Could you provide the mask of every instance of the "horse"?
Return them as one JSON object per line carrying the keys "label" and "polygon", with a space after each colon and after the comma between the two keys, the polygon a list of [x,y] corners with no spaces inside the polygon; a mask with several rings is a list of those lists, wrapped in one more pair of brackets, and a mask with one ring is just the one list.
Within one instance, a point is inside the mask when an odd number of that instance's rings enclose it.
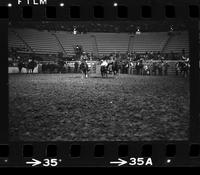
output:
{"label": "horse", "polygon": [[86,79],[88,76],[89,71],[90,71],[87,63],[85,62],[87,61],[82,61],[80,65],[80,69],[82,73],[82,75],[83,73]]}
{"label": "horse", "polygon": [[78,71],[79,63],[76,61],[74,64],[74,73],[77,73]]}
{"label": "horse", "polygon": [[151,64],[151,69],[152,75],[157,75],[158,65],[158,63],[154,62]]}
{"label": "horse", "polygon": [[149,65],[144,65],[143,70],[143,75],[150,75],[150,70]]}
{"label": "horse", "polygon": [[33,72],[35,68],[36,66],[37,68],[37,63],[33,60],[29,61],[31,62],[24,62],[20,61],[18,64],[19,73],[21,73],[22,69],[22,68],[26,68],[28,74],[29,73],[33,73]]}
{"label": "horse", "polygon": [[44,63],[42,65],[42,73],[47,73],[48,69],[48,64]]}
{"label": "horse", "polygon": [[142,72],[144,66],[142,61],[141,60],[137,62],[135,67],[136,69],[137,76],[138,75],[142,75],[143,74],[143,70]]}
{"label": "horse", "polygon": [[189,63],[184,61],[184,62],[179,61],[176,66],[177,71],[176,69],[177,75],[179,70],[180,74],[184,76],[184,77],[188,76],[189,72],[189,67],[190,67]]}
{"label": "horse", "polygon": [[23,67],[25,67],[25,66],[24,62],[20,61],[19,61],[17,65],[19,70],[19,73],[21,73]]}
{"label": "horse", "polygon": [[109,70],[108,69],[110,65],[111,64],[106,62],[108,61],[105,60],[103,61],[102,62],[100,68],[100,70],[102,78],[104,77],[108,77],[108,72]]}
{"label": "horse", "polygon": [[58,62],[56,65],[57,71],[59,73],[64,73],[65,69],[64,64],[65,66],[65,62],[61,60],[59,61]]}
{"label": "horse", "polygon": [[25,65],[26,70],[27,68],[27,73],[33,73],[33,72],[35,68],[36,66],[37,68],[37,63],[33,60],[31,60],[31,61],[26,64]]}
{"label": "horse", "polygon": [[[112,74],[113,73],[115,75],[117,75],[118,74],[120,69],[120,64],[116,61],[112,61],[114,62],[108,63],[108,67],[107,65],[108,69],[109,70],[110,70]],[[109,68],[110,68],[111,69],[109,69]]]}
{"label": "horse", "polygon": [[114,76],[118,74],[119,74],[120,66],[119,62],[117,61],[112,61],[108,63],[107,61],[103,61],[101,64],[100,70],[101,72],[101,76],[104,77],[108,77],[108,73],[111,74],[115,75]]}
{"label": "horse", "polygon": [[108,67],[106,66],[101,66],[100,68],[102,79],[104,77],[108,77]]}
{"label": "horse", "polygon": [[158,74],[161,75],[163,74],[163,66],[162,62],[159,62],[158,65],[157,70],[158,68]]}
{"label": "horse", "polygon": [[164,70],[164,75],[168,75],[168,68],[170,67],[168,63],[166,61],[163,66]]}

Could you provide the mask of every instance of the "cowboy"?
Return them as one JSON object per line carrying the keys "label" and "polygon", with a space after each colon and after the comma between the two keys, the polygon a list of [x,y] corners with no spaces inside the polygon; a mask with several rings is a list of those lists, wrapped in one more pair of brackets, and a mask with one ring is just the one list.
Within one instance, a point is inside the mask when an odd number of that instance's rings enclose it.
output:
{"label": "cowboy", "polygon": [[169,65],[165,60],[163,67],[164,67],[164,75],[168,75],[168,71]]}
{"label": "cowboy", "polygon": [[[81,59],[80,70],[81,70],[83,74],[85,74],[86,79],[88,76],[89,68],[86,60],[84,58],[82,61]],[[83,78],[83,77],[82,76],[82,78]]]}
{"label": "cowboy", "polygon": [[107,67],[108,66],[108,62],[106,60],[102,60],[101,66],[103,66]]}

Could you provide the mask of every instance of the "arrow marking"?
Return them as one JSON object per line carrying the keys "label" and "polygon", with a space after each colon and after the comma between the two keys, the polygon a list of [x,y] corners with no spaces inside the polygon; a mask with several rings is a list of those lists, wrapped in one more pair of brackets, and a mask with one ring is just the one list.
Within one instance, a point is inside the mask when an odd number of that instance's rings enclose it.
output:
{"label": "arrow marking", "polygon": [[32,166],[36,166],[42,163],[41,162],[41,161],[35,159],[31,159],[33,160],[29,162],[26,162],[26,164],[31,164]]}
{"label": "arrow marking", "polygon": [[118,161],[114,161],[109,163],[112,164],[118,164],[118,166],[119,166],[123,165],[127,163],[128,162],[122,159],[118,158]]}

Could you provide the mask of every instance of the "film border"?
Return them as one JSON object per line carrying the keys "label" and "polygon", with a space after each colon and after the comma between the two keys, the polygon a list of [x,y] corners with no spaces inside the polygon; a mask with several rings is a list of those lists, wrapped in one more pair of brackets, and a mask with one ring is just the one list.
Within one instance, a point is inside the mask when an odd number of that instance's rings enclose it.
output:
{"label": "film border", "polygon": [[[119,145],[126,145],[128,148],[128,154],[126,158],[132,155],[140,157],[143,149],[142,148],[143,145],[152,145],[152,153],[151,157],[155,161],[154,166],[199,166],[199,152],[197,157],[191,158],[190,153],[191,144],[199,145],[200,135],[199,130],[199,110],[200,98],[199,91],[200,87],[199,82],[200,78],[198,72],[199,45],[198,36],[198,28],[199,16],[193,18],[189,17],[189,5],[195,5],[199,7],[199,2],[195,0],[187,0],[183,1],[179,0],[173,2],[168,0],[164,2],[153,0],[149,1],[143,0],[139,2],[128,1],[123,1],[122,5],[126,4],[129,8],[129,15],[128,19],[133,20],[147,20],[146,18],[141,17],[141,11],[139,10],[142,5],[148,5],[152,7],[152,18],[148,18],[148,20],[175,20],[183,21],[188,26],[190,42],[190,53],[192,60],[191,64],[192,70],[190,78],[190,91],[191,97],[190,110],[190,132],[189,141],[162,141],[140,142],[60,142],[38,143],[8,142],[8,120],[7,116],[0,118],[0,126],[1,130],[0,135],[0,141],[1,145],[8,145],[8,156],[4,159],[0,158],[3,161],[9,161],[1,166],[25,166],[22,151],[23,145],[33,145],[33,157],[41,159],[46,157],[45,151],[48,145],[57,145],[57,157],[65,158],[66,164],[61,164],[64,166],[109,166],[109,161],[113,160],[117,160],[118,156],[117,155]],[[48,6],[52,6],[56,7],[56,18],[45,18],[45,6],[32,6],[33,12],[33,18],[29,19],[23,19],[22,14],[22,10],[23,6],[18,6],[14,1],[11,8],[7,8],[8,12],[8,18],[2,19],[0,21],[0,28],[1,38],[0,45],[1,57],[5,58],[2,64],[7,66],[1,68],[1,83],[2,92],[7,92],[8,85],[7,64],[7,54],[8,46],[7,35],[8,37],[7,29],[9,21],[42,21],[48,20],[52,21],[77,20],[93,20],[91,9],[94,5],[99,4],[105,6],[105,14],[104,18],[98,20],[120,20],[116,17],[116,13],[109,9],[112,9],[112,5],[107,1],[102,0],[93,2],[89,1],[89,5],[82,0],[74,1],[73,0],[65,2],[65,8],[61,9],[59,5],[62,1],[54,1],[48,2]],[[71,4],[81,6],[81,18],[77,19],[71,19],[66,13],[65,9],[70,7]],[[176,9],[175,13],[176,17],[172,19],[166,18],[163,12],[164,5],[174,5]],[[166,164],[163,162],[167,161],[166,152],[167,145],[174,145],[176,148],[175,155],[169,158],[174,161],[170,164]],[[70,149],[71,145],[80,145],[80,157],[76,158],[70,158]],[[95,158],[94,153],[95,145],[103,145],[103,157]],[[2,104],[4,104],[2,114],[8,114],[8,99],[2,99]],[[0,4],[0,6],[7,6],[8,2],[4,0]],[[120,4],[120,0],[116,2]],[[127,19],[119,19],[123,21]],[[175,149],[172,146],[171,149]]]}

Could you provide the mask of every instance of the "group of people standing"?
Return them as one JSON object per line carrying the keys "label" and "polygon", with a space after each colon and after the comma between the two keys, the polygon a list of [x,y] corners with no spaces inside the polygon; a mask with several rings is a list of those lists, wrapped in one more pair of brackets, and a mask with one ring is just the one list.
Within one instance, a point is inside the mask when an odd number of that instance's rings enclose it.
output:
{"label": "group of people standing", "polygon": [[[128,74],[145,75],[168,75],[168,71],[169,65],[166,61],[161,60],[156,62],[150,61],[145,61],[142,59],[141,59],[137,61],[118,61],[119,73],[124,74]],[[109,64],[113,62],[113,60],[102,60],[101,62],[101,66],[106,66],[111,65]],[[109,71],[109,66],[108,69]]]}
{"label": "group of people standing", "polygon": [[165,61],[161,60],[157,61],[151,61],[153,60],[149,61],[139,60],[140,61],[132,62],[130,63],[131,67],[130,65],[129,72],[131,74],[133,74],[135,70],[135,74],[140,75],[168,75],[168,69],[170,65]]}
{"label": "group of people standing", "polygon": [[[34,58],[30,57],[24,61],[24,59],[20,57],[19,59],[17,56],[17,60],[19,71],[20,72],[23,67],[32,69],[32,73],[37,64],[40,65],[38,69],[41,67],[41,71],[38,72],[47,73],[79,73],[83,71],[83,70],[87,70],[86,72],[92,71],[94,67],[99,64],[102,67],[107,68],[103,71],[105,72],[112,73],[118,74],[117,73],[125,74],[148,75],[168,75],[169,71],[169,67],[173,66],[171,63],[170,65],[168,60],[167,62],[164,58],[159,59],[161,60],[145,59],[144,57],[140,57],[136,59],[130,58],[129,56],[131,55],[125,55],[125,57],[122,57],[118,54],[111,54],[108,56],[101,57],[99,61],[95,61],[95,63],[91,63],[91,62],[86,54],[82,53],[84,54],[80,55],[80,59],[76,61],[72,62],[68,61],[64,61],[63,59],[58,59],[58,61],[56,62],[43,63],[39,61],[34,61]],[[181,60],[177,61],[174,68],[177,76],[178,75],[182,73],[182,72],[188,74],[189,66],[189,58],[182,56]]]}
{"label": "group of people standing", "polygon": [[135,60],[126,59],[120,60],[115,57],[111,56],[109,59],[109,57],[105,58],[107,59],[101,60],[101,66],[107,66],[111,64],[109,63],[116,62],[116,59],[118,63],[119,73],[123,74],[127,74],[146,75],[160,75],[160,76],[169,74],[169,68],[171,67],[176,73],[176,75],[181,74],[188,74],[189,70],[189,58],[185,57],[182,57],[181,60],[178,61],[173,63],[172,64],[165,60],[166,59],[154,60],[146,60],[142,58]]}

